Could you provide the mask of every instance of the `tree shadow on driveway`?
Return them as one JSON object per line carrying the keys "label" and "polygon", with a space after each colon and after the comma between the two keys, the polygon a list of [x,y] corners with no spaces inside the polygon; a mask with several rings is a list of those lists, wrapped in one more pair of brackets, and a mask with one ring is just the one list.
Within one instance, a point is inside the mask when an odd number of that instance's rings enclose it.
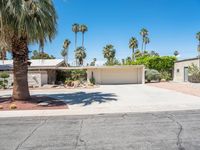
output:
{"label": "tree shadow on driveway", "polygon": [[83,104],[83,106],[87,106],[90,105],[95,102],[98,102],[99,104],[104,103],[110,101],[117,101],[116,97],[118,97],[115,94],[111,93],[94,92],[91,93],[81,92],[77,92],[73,93],[69,93],[55,94],[51,94],[47,96],[57,98],[63,100],[68,104],[70,105],[79,104]]}

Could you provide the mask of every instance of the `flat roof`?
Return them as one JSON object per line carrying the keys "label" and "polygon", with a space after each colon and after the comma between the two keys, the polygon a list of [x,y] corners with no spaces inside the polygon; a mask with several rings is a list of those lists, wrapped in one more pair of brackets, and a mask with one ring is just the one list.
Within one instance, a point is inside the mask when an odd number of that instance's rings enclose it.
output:
{"label": "flat roof", "polygon": [[88,69],[86,70],[91,69],[103,69],[118,68],[144,68],[144,65],[118,65],[114,66],[87,66],[73,67],[59,67],[55,69],[62,70],[81,70]]}
{"label": "flat roof", "polygon": [[[64,64],[64,60],[62,59],[37,59],[33,60],[28,60],[32,63],[31,64],[28,68],[29,69],[55,69],[61,65],[63,62]],[[7,66],[11,67],[8,69],[12,69],[13,64],[13,60],[3,60],[5,61],[0,60],[0,64],[1,68],[8,68]]]}
{"label": "flat roof", "polygon": [[187,61],[197,60],[199,58],[197,57],[193,58],[190,58],[186,59],[178,60],[174,63],[177,63]]}

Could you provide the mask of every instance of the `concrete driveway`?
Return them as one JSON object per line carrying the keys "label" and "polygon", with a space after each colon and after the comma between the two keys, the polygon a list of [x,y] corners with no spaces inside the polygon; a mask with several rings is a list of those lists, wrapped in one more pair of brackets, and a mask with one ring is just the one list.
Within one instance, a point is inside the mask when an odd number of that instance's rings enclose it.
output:
{"label": "concrete driveway", "polygon": [[[39,116],[44,115],[42,116],[55,115],[74,115],[91,114],[114,113],[138,112],[161,111],[187,110],[200,109],[200,97],[185,94],[170,90],[153,87],[145,85],[103,85],[98,88],[90,89],[64,89],[32,90],[30,94],[37,94],[46,95],[58,98],[66,101],[69,106],[69,110],[59,110],[51,111],[53,110],[37,111],[28,111],[25,113],[22,111],[16,111],[15,114],[17,116],[23,115],[28,116]],[[9,117],[9,112],[1,112],[0,111],[0,116],[4,116],[6,113]],[[1,93],[1,95],[9,94],[10,91],[6,91],[8,92]]]}

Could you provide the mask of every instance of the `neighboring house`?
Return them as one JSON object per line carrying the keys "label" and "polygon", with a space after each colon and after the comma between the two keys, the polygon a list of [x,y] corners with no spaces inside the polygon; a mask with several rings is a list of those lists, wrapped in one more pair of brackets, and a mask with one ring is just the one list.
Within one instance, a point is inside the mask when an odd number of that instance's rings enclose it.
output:
{"label": "neighboring house", "polygon": [[[56,72],[57,68],[63,66],[64,64],[64,60],[62,59],[42,59],[44,60],[39,59],[37,60],[28,60],[32,63],[31,64],[28,69],[28,78],[29,86],[40,87],[46,84],[55,84],[56,78]],[[13,61],[11,60],[4,60],[4,62],[0,60],[0,72],[5,71],[6,71],[10,74],[9,83],[11,86],[13,82],[13,78],[12,67]]]}
{"label": "neighboring house", "polygon": [[[89,82],[92,77],[96,79],[95,80],[96,84],[144,84],[145,80],[145,69],[144,65],[119,66],[97,66],[69,67],[65,67],[63,59],[46,59],[42,60],[28,60],[32,63],[31,64],[28,69],[28,78],[29,86],[38,87],[40,87],[46,84],[55,84],[56,80],[56,74],[57,70],[64,70],[79,69],[83,69],[87,70],[87,82],[88,80]],[[5,71],[6,71],[10,74],[9,81],[9,85],[12,85],[13,81],[12,64],[12,60],[5,60],[4,63],[0,60],[0,72]]]}
{"label": "neighboring house", "polygon": [[198,66],[199,65],[199,61],[198,58],[193,58],[189,59],[186,59],[180,60],[176,62],[175,61],[174,68],[174,81],[177,82],[188,82],[188,67],[192,65],[193,64]]}

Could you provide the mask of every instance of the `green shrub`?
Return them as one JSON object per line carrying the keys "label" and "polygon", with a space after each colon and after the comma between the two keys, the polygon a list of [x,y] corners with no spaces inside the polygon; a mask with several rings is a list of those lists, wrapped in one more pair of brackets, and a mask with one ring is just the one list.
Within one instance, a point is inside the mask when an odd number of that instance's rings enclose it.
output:
{"label": "green shrub", "polygon": [[190,66],[189,65],[188,72],[189,73],[188,76],[189,78],[187,79],[191,82],[196,83],[200,83],[200,70],[198,66],[193,64]]}
{"label": "green shrub", "polygon": [[165,71],[161,72],[161,79],[166,79],[164,80],[168,81],[172,80],[172,76],[169,72]]}
{"label": "green shrub", "polygon": [[95,85],[96,82],[94,77],[91,77],[90,79],[90,83],[94,85]]}
{"label": "green shrub", "polygon": [[74,81],[78,80],[81,81],[85,81],[87,79],[87,75],[86,70],[68,70],[64,71],[58,71],[57,74],[57,82],[60,81],[63,83],[67,83],[66,82],[71,80]]}
{"label": "green shrub", "polygon": [[152,69],[148,69],[147,71],[146,69],[145,76],[145,80],[146,78],[147,82],[151,82],[152,80],[159,81],[160,81],[161,77],[161,74],[156,70]]}
{"label": "green shrub", "polygon": [[8,85],[8,81],[7,78],[9,78],[9,74],[5,72],[2,72],[0,75],[0,88],[6,89]]}

